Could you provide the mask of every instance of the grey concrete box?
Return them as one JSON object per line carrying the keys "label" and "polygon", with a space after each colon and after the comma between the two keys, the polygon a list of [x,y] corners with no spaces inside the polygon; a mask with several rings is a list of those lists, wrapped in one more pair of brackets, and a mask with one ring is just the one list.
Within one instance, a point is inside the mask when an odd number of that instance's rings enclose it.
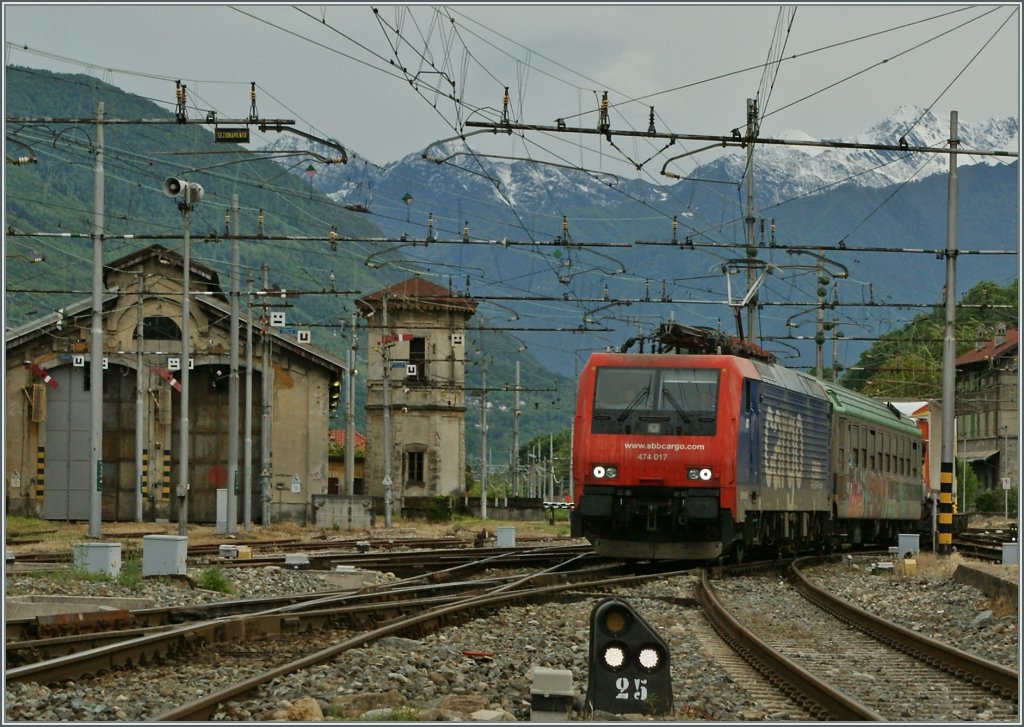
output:
{"label": "grey concrete box", "polygon": [[155,535],[148,535],[143,537],[143,565],[142,576],[171,575],[187,575],[187,548],[188,540],[186,536]]}
{"label": "grey concrete box", "polygon": [[496,546],[500,548],[511,548],[515,547],[515,527],[499,527],[495,529],[496,535]]}
{"label": "grey concrete box", "polygon": [[898,535],[898,547],[899,545],[898,555],[900,559],[905,558],[908,554],[912,557],[916,557],[920,552],[920,548],[919,541],[921,536],[917,533],[912,533],[904,534],[902,533]]}
{"label": "grey concrete box", "polygon": [[573,683],[571,671],[534,666],[532,670],[533,683],[531,690],[531,722],[555,722],[568,721],[573,704]]}
{"label": "grey concrete box", "polygon": [[121,543],[84,543],[73,545],[73,562],[75,567],[90,573],[99,573],[114,577],[118,577],[121,566]]}
{"label": "grey concrete box", "polygon": [[1016,565],[1018,562],[1018,543],[1012,542],[1002,543],[1002,564],[1007,565]]}

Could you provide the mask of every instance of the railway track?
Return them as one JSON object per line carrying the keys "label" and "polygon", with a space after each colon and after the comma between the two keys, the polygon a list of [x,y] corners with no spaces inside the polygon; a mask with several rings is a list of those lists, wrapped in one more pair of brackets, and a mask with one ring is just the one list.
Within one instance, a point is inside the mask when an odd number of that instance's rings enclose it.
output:
{"label": "railway track", "polygon": [[[401,551],[390,555],[349,553],[345,554],[332,553],[310,558],[309,569],[328,571],[341,564],[368,571],[384,570],[402,576],[405,584],[414,583],[419,579],[429,579],[436,583],[455,578],[462,578],[489,569],[542,568],[554,559],[578,556],[602,562],[586,545],[558,545],[538,548],[504,548]],[[142,629],[258,612],[314,600],[320,596],[313,594],[295,594],[285,596],[216,602],[211,604],[119,611],[95,612],[60,618],[44,617],[13,619],[5,621],[7,641],[79,636],[122,629]],[[251,568],[283,565],[282,556],[239,561],[224,560],[215,564],[219,567],[233,566]],[[109,635],[97,637],[95,643],[112,641],[113,637]],[[69,639],[67,643],[88,643],[85,638],[76,640]]]}
{"label": "railway track", "polygon": [[[431,651],[461,641],[460,649],[477,649],[508,642],[501,621],[531,609],[574,609],[575,615],[564,619],[571,639],[551,644],[563,654],[557,664],[567,664],[565,645],[585,643],[583,608],[604,593],[637,593],[637,598],[661,601],[641,606],[666,635],[680,629],[696,634],[678,653],[706,653],[714,673],[728,673],[748,696],[751,711],[741,719],[798,720],[892,718],[864,697],[859,683],[811,687],[794,683],[778,668],[746,665],[700,619],[691,594],[694,573],[635,572],[635,567],[550,546],[548,563],[525,566],[510,554],[487,549],[487,556],[362,590],[297,595],[166,609],[160,618],[112,633],[81,634],[43,643],[8,644],[8,683],[18,686],[13,698],[20,700],[27,695],[50,695],[44,701],[70,711],[69,719],[126,719],[145,721],[266,718],[267,708],[293,692],[295,684],[307,683],[306,692],[328,701],[345,680],[361,679],[363,662],[364,646],[387,650],[385,672],[401,671],[405,648],[388,642],[432,643]],[[933,702],[950,694],[967,694],[972,706],[964,720],[989,711],[997,721],[1018,708],[1014,700],[1001,707],[988,688],[970,692],[958,682],[930,696]],[[826,661],[836,662],[835,653],[866,659],[873,666],[889,663],[888,671],[910,674],[915,683],[932,683],[934,676],[879,657],[859,657],[860,636],[829,648]],[[706,701],[685,688],[677,694],[677,719],[720,719],[702,708],[720,702],[716,696]],[[511,606],[517,606],[482,635],[473,626]],[[837,690],[843,711],[822,704],[821,689]],[[777,576],[755,582],[761,591],[771,584],[771,603],[789,603],[774,591]],[[812,623],[802,611],[774,631],[793,632],[795,624]],[[927,719],[914,711],[920,695],[907,695],[907,715],[893,719]],[[802,662],[789,670],[821,676],[819,667]],[[841,628],[830,618],[813,629],[829,633]],[[30,668],[73,669],[41,677]],[[128,716],[114,716],[115,706],[131,702]],[[528,663],[515,659],[514,673],[522,673]],[[1006,669],[1004,691],[1017,675]],[[459,659],[487,658],[463,650]],[[717,694],[717,678],[705,694]],[[464,639],[458,635],[468,630],[478,636]],[[757,613],[767,620],[763,599]],[[710,580],[721,590],[729,581]],[[372,687],[382,689],[381,673]],[[814,644],[798,649],[813,653]],[[732,619],[748,623],[741,613]],[[577,661],[574,672],[586,671]],[[499,571],[504,564],[516,571]]]}
{"label": "railway track", "polygon": [[1017,542],[1017,529],[1014,527],[1001,530],[969,530],[956,534],[953,539],[953,544],[957,551],[965,556],[991,562],[1001,562],[1003,557],[1003,547],[1005,543]]}
{"label": "railway track", "polygon": [[[994,720],[1017,720],[1018,672],[961,651],[874,616],[814,587],[799,569],[814,561],[807,559],[791,565],[785,579],[775,574],[755,578],[715,580],[716,588],[704,574],[697,596],[717,631],[767,679],[818,719],[885,721],[946,721],[955,713],[983,714]],[[891,685],[882,682],[898,682],[903,701],[893,704]],[[770,591],[773,608],[767,612],[763,607],[765,590]],[[758,592],[756,600],[749,597],[755,588]]]}
{"label": "railway track", "polygon": [[[442,584],[420,584],[378,589],[376,593],[341,594],[287,604],[268,612],[222,618],[166,628],[108,645],[7,670],[7,682],[30,681],[45,684],[87,679],[103,695],[117,689],[119,669],[164,668],[169,664],[197,675],[174,701],[164,702],[165,712],[146,716],[148,721],[206,720],[223,704],[248,694],[281,675],[331,660],[348,650],[390,636],[419,636],[513,604],[540,603],[565,597],[568,591],[577,592],[661,578],[660,572],[622,576],[616,564],[595,562],[593,554],[566,555],[558,551],[549,555],[558,561],[545,569],[524,575]],[[189,700],[207,674],[237,667],[237,683]]]}
{"label": "railway track", "polygon": [[[233,539],[224,543],[191,545],[186,551],[189,564],[203,564],[209,562],[226,565],[247,566],[251,560],[260,565],[270,562],[283,562],[286,553],[315,553],[319,551],[336,551],[338,559],[364,553],[366,561],[381,560],[400,552],[431,550],[441,551],[474,550],[478,553],[485,545],[489,551],[495,549],[489,543],[494,539],[445,537],[439,538],[401,538],[389,537],[315,540],[300,539],[250,540]],[[71,562],[72,554],[68,549],[58,551],[16,553],[15,564],[59,564]],[[564,536],[520,537],[516,539],[519,546],[542,547],[564,545],[578,545],[580,541]],[[221,544],[250,547],[252,559],[231,559],[219,557]],[[152,533],[134,533],[106,539],[112,542],[127,542],[128,547],[141,550],[143,537]],[[8,546],[41,542],[36,540],[15,540],[6,542]]]}

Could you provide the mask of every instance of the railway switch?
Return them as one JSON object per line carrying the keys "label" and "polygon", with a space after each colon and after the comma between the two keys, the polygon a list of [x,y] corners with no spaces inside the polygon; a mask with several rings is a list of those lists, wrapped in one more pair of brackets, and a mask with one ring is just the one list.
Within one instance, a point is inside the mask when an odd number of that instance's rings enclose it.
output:
{"label": "railway switch", "polygon": [[673,707],[669,650],[666,644],[628,603],[618,598],[606,598],[598,603],[592,611],[590,621],[589,677],[586,702],[589,709],[619,714],[635,713],[656,715],[669,713]]}

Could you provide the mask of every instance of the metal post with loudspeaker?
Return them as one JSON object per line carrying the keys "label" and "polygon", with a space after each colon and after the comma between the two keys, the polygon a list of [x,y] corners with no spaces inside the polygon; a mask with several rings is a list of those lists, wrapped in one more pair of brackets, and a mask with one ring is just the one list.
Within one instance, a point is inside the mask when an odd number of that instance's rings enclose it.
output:
{"label": "metal post with loudspeaker", "polygon": [[199,184],[195,182],[191,182],[173,177],[167,177],[163,183],[163,190],[166,196],[174,198],[177,197],[184,192],[184,198],[182,203],[189,208],[197,204],[203,199],[204,193],[203,187]]}
{"label": "metal post with loudspeaker", "polygon": [[[181,361],[192,363],[189,328],[191,283],[190,278],[191,265],[190,256],[190,210],[203,199],[203,187],[197,183],[168,176],[163,183],[163,191],[166,196],[177,199],[182,194],[182,199],[176,202],[183,220],[181,329]],[[182,366],[180,396],[179,451],[179,483],[177,489],[178,503],[179,537],[187,537],[189,474],[189,417],[190,385],[189,374],[192,366]]]}
{"label": "metal post with loudspeaker", "polygon": [[640,714],[661,715],[670,713],[673,705],[669,649],[665,643],[630,605],[621,599],[612,597],[601,600],[592,611],[590,621],[589,675],[586,699],[587,708],[592,711],[598,710],[618,714]]}

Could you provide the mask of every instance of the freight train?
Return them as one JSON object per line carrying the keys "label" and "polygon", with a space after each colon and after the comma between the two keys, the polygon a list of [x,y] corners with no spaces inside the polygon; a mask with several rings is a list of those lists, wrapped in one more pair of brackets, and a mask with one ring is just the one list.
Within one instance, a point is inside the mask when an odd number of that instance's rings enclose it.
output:
{"label": "freight train", "polygon": [[810,375],[780,365],[750,344],[733,339],[731,348],[704,329],[687,329],[682,339],[674,323],[676,340],[691,343],[680,352],[592,353],[579,378],[573,436],[574,507],[570,516],[573,537],[587,537],[597,553],[629,559],[709,561],[726,557],[738,560],[755,553],[826,552],[848,545],[894,545],[898,534],[929,529],[929,491],[924,481],[925,445],[917,424],[894,407]]}

